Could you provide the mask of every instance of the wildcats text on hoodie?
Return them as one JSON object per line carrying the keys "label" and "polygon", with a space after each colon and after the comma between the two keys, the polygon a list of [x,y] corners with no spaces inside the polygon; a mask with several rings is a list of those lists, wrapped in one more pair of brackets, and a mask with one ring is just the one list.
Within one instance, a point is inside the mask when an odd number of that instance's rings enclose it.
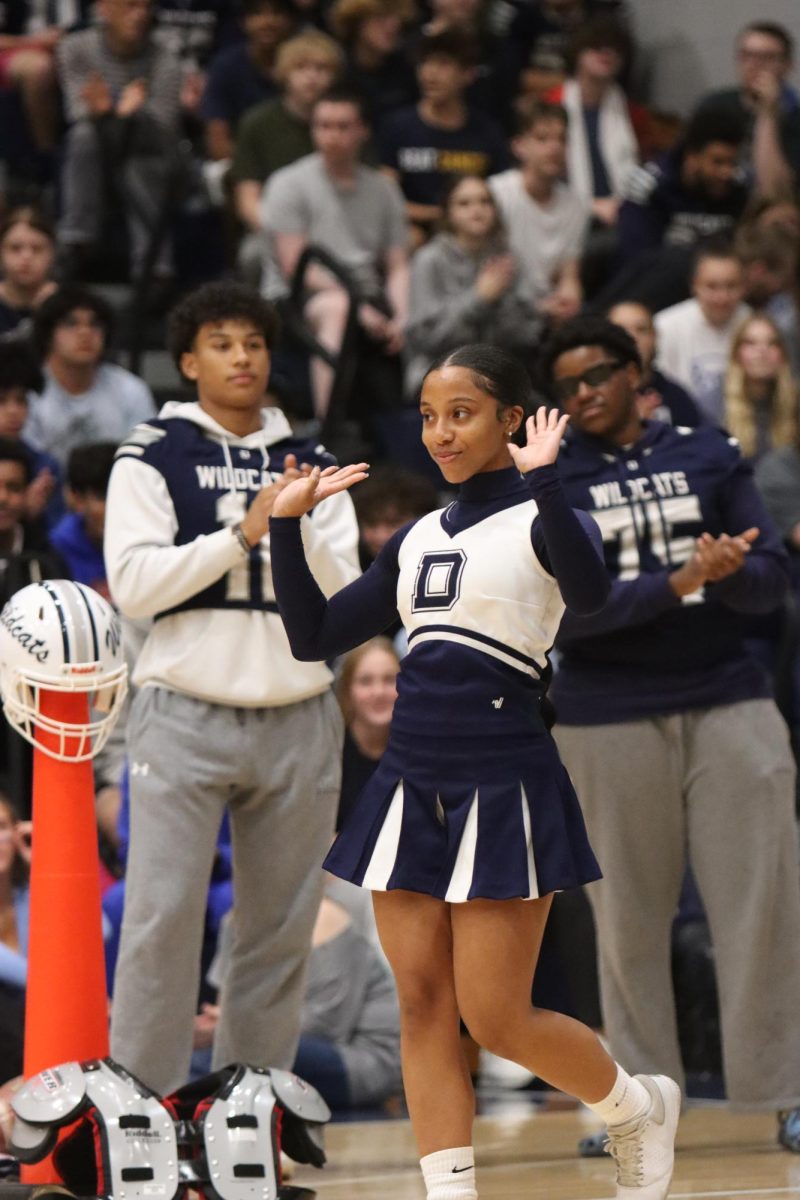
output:
{"label": "wildcats text on hoodie", "polygon": [[[691,429],[648,420],[637,443],[621,448],[575,430],[564,444],[557,463],[569,504],[590,513],[601,529],[606,564],[613,581],[610,598],[601,612],[584,618],[565,613],[556,643],[562,657],[552,690],[560,723],[576,725],[614,723],[769,696],[767,675],[747,653],[744,640],[746,618],[771,611],[780,606],[788,586],[787,554],[765,511],[737,442],[709,425]],[[740,571],[681,599],[673,593],[668,576],[690,558],[701,532],[738,534],[755,525],[761,531]]]}
{"label": "wildcats text on hoodie", "polygon": [[[132,677],[137,686],[158,685],[212,702],[245,707],[287,705],[323,692],[330,686],[331,674],[323,663],[298,663],[293,658],[274,599],[268,533],[246,558],[230,528],[241,521],[256,494],[281,474],[288,453],[311,465],[330,466],[334,461],[320,445],[295,439],[281,410],[264,408],[262,428],[240,439],[223,428],[196,403],[165,404],[157,419],[136,426],[119,448],[109,487],[104,552],[112,597],[126,618],[152,620]],[[301,525],[311,568],[327,596],[358,577],[357,526],[350,496],[346,492],[323,501]]]}

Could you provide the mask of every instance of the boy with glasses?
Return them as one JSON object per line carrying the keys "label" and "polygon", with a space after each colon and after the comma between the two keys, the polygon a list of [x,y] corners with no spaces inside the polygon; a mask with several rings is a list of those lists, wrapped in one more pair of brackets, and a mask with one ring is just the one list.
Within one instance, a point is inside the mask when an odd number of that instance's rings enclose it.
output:
{"label": "boy with glasses", "polygon": [[640,363],[637,347],[626,331],[599,317],[566,322],[543,349],[542,366],[550,388],[571,420],[571,434],[558,457],[559,472],[570,505],[590,512],[600,529],[613,589],[603,611],[589,616],[564,615],[559,634],[560,665],[551,693],[559,718],[553,734],[577,790],[604,876],[587,890],[596,918],[604,1024],[613,1055],[637,1073],[658,1067],[683,1083],[670,964],[671,930],[687,862],[691,862],[704,902],[715,947],[727,1098],[735,1106],[780,1111],[779,1141],[800,1152],[800,1024],[796,1013],[800,982],[800,906],[794,813],[794,767],[786,730],[763,673],[744,648],[742,617],[771,611],[782,603],[787,587],[786,555],[764,509],[736,443],[710,425],[691,430],[642,420],[636,408]]}

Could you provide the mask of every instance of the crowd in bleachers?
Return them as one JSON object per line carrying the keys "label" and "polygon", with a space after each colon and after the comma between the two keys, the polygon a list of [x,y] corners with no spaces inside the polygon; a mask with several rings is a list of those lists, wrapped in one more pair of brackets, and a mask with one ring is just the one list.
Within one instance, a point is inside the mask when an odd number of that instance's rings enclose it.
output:
{"label": "crowd in bleachers", "polygon": [[[320,419],[328,410],[334,367],[352,308],[358,348],[380,348],[392,369],[362,372],[361,386],[378,385],[384,405],[412,401],[422,367],[449,339],[477,338],[506,344],[530,357],[548,327],[588,306],[600,312],[619,300],[639,300],[655,312],[690,299],[694,246],[716,234],[734,240],[745,278],[743,300],[771,309],[792,333],[793,182],[798,156],[798,99],[790,84],[792,38],[780,27],[756,21],[735,42],[738,87],[708,92],[686,122],[648,107],[646,95],[630,95],[636,49],[625,6],[612,0],[530,0],[513,4],[347,0],[321,5],[281,0],[246,0],[240,5],[103,0],[91,8],[75,3],[9,5],[5,11],[0,89],[7,217],[19,200],[35,206],[3,231],[2,322],[7,331],[28,317],[58,281],[139,283],[156,313],[189,283],[223,273],[239,273],[290,310],[328,355],[302,356],[299,377],[290,349],[274,383]],[[726,326],[742,317],[734,305],[726,319],[707,317],[697,354],[727,350]],[[335,255],[341,273],[312,262],[292,293],[298,262],[309,243]],[[447,316],[430,312],[440,295],[455,296]],[[695,332],[695,309],[673,314]],[[369,402],[357,414],[369,426]]]}
{"label": "crowd in bleachers", "polygon": [[[789,555],[796,600],[800,593],[800,205],[800,94],[791,84],[794,42],[785,29],[755,16],[730,46],[737,83],[701,95],[686,118],[654,109],[636,82],[634,26],[621,0],[153,0],[15,0],[0,6],[0,602],[36,578],[72,577],[111,597],[103,551],[106,495],[116,448],[133,427],[182,394],[177,378],[142,365],[163,344],[168,308],[200,282],[238,278],[273,304],[283,320],[267,396],[289,416],[286,431],[323,438],[343,454],[367,450],[382,467],[355,495],[363,568],[402,524],[436,507],[443,481],[417,448],[416,396],[431,361],[462,343],[488,342],[519,354],[549,400],[550,382],[535,375],[539,346],[578,314],[605,315],[633,337],[641,360],[636,386],[640,416],[682,427],[720,426],[736,438]],[[343,895],[333,890],[319,912],[297,1067],[312,1077],[318,1068],[338,1106],[381,1103],[398,1091],[398,1015],[385,968]],[[347,725],[340,810],[346,811],[385,747],[403,631],[398,626],[344,663],[339,694]],[[5,1078],[19,1071],[19,993],[25,982],[27,825],[20,828],[18,860],[0,861],[0,1027],[9,1029]],[[122,732],[98,767],[98,820],[106,868],[109,965],[115,967],[124,888],[128,783]],[[773,673],[792,736],[800,738],[800,657],[793,603],[750,630],[754,648]],[[214,855],[214,895],[207,910],[204,967],[209,968],[231,899],[230,845],[222,837]],[[6,729],[0,771],[21,816],[29,817],[30,758]],[[198,999],[195,1046],[202,1051],[217,1026],[215,996],[231,959],[223,931],[219,955]],[[11,838],[12,809],[0,802],[0,850]],[[318,1045],[324,1028],[335,1030],[333,1058]],[[334,985],[346,977],[353,986],[344,1001]]]}
{"label": "crowd in bleachers", "polygon": [[[384,453],[388,439],[374,413],[412,403],[425,364],[452,340],[488,340],[532,358],[547,329],[583,309],[606,311],[618,301],[639,301],[655,312],[689,302],[665,316],[659,365],[671,376],[692,375],[697,400],[714,382],[743,309],[723,301],[715,314],[697,293],[694,254],[697,244],[717,236],[734,245],[742,276],[738,303],[766,309],[782,328],[796,364],[794,277],[798,220],[792,200],[800,144],[798,96],[789,84],[793,50],[790,35],[777,25],[755,21],[735,41],[738,86],[706,93],[686,120],[649,108],[646,94],[631,94],[637,48],[625,6],[612,0],[569,0],[412,4],[386,0],[341,0],[323,5],[266,0],[229,4],[103,0],[91,8],[75,3],[10,5],[5,9],[0,96],[5,183],[0,318],[4,331],[22,328],[58,282],[114,284],[123,327],[122,343],[138,368],[143,341],[159,346],[162,313],[175,296],[200,279],[238,273],[286,311],[286,338],[273,374],[273,390],[301,416],[325,420],[334,393],[337,423],[354,417],[367,444]],[[334,256],[335,265],[302,255],[309,245]],[[668,343],[681,340],[680,364]]]}

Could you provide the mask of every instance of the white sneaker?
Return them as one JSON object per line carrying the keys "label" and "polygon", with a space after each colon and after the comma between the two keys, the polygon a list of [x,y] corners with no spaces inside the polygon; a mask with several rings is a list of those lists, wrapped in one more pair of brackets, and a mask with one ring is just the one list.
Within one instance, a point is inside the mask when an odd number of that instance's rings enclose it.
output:
{"label": "white sneaker", "polygon": [[633,1121],[608,1128],[608,1151],[616,1161],[616,1200],[663,1200],[667,1197],[673,1172],[674,1144],[681,1105],[681,1094],[678,1085],[666,1076],[636,1075],[650,1095],[650,1106],[644,1115]]}

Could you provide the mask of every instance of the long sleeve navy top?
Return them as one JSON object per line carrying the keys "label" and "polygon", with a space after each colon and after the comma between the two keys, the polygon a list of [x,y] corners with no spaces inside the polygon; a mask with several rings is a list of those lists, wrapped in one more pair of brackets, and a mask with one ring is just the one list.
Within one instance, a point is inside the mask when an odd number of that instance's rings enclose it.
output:
{"label": "long sleeve navy top", "polygon": [[[587,615],[603,607],[610,584],[602,558],[599,529],[591,518],[570,508],[554,466],[532,470],[524,480],[515,468],[477,475],[463,485],[457,500],[447,508],[404,527],[390,539],[365,575],[326,600],[305,562],[299,519],[273,517],[270,522],[272,573],[276,597],[294,655],[301,660],[323,659],[346,651],[389,627],[399,615],[415,619],[411,651],[402,665],[394,724],[422,733],[451,722],[462,732],[483,732],[488,697],[510,696],[501,709],[495,709],[494,728],[513,733],[528,727],[533,691],[541,692],[547,653],[564,607]],[[529,601],[531,628],[542,629],[534,648],[515,635],[528,618]],[[524,532],[525,544],[503,541],[503,536],[515,521]]]}

